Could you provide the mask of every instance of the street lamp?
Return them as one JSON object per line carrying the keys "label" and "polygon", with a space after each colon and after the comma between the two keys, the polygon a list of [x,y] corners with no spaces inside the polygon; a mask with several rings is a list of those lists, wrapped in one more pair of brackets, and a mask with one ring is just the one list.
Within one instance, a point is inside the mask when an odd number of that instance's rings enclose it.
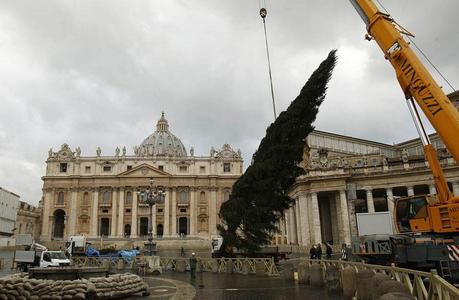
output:
{"label": "street lamp", "polygon": [[165,195],[165,191],[162,187],[154,186],[154,179],[150,177],[150,185],[148,190],[138,192],[141,198],[141,202],[149,205],[150,210],[148,226],[148,242],[145,243],[147,250],[149,256],[156,254],[156,245],[153,241],[153,208],[156,204],[164,201]]}

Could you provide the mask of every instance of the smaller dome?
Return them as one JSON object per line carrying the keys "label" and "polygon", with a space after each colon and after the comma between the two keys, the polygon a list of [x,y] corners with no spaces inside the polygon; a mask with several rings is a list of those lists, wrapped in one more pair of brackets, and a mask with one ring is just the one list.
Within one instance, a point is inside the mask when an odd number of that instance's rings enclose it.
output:
{"label": "smaller dome", "polygon": [[165,156],[186,157],[187,153],[182,141],[169,131],[169,125],[167,120],[166,120],[163,112],[160,118],[157,123],[155,132],[149,136],[143,141],[138,149],[138,155],[143,156]]}

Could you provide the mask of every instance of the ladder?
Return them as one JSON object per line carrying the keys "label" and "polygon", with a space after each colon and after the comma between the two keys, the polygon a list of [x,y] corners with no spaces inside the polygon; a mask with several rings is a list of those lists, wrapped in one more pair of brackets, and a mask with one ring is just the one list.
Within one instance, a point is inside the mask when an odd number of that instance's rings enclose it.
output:
{"label": "ladder", "polygon": [[441,275],[444,279],[448,278],[451,279],[452,277],[451,273],[450,264],[448,260],[441,260],[440,263],[440,267]]}

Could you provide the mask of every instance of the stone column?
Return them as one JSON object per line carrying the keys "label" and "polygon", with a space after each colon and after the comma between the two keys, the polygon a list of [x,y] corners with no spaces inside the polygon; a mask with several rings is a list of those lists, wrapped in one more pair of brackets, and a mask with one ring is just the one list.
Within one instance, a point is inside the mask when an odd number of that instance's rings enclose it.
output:
{"label": "stone column", "polygon": [[321,231],[320,215],[318,203],[318,197],[317,193],[311,193],[311,207],[313,229],[312,227],[313,235],[313,237],[312,242],[315,244],[320,243],[322,242]]}
{"label": "stone column", "polygon": [[111,210],[112,214],[111,219],[110,233],[109,237],[113,238],[116,237],[117,221],[117,210],[118,204],[117,206],[118,197],[118,193],[116,188],[115,187],[112,191],[111,198]]}
{"label": "stone column", "polygon": [[177,235],[177,219],[176,215],[177,203],[177,192],[176,188],[173,188],[172,194],[172,198],[171,217],[171,236],[176,237]]}
{"label": "stone column", "polygon": [[290,227],[289,214],[289,210],[287,210],[284,212],[285,228],[285,234],[287,238],[287,244],[290,244],[291,242],[291,235],[290,237],[291,231]]}
{"label": "stone column", "polygon": [[414,187],[412,186],[407,186],[407,192],[408,196],[414,196],[415,192],[414,194]]}
{"label": "stone column", "polygon": [[[156,223],[157,217],[157,206],[156,204],[152,206],[152,215],[148,217],[152,218],[151,219],[152,233],[153,237],[156,237],[157,231]],[[150,211],[149,212],[150,214]]]}
{"label": "stone column", "polygon": [[50,211],[51,203],[53,200],[53,195],[54,191],[50,189],[45,189],[44,192],[43,214],[42,226],[41,235],[41,240],[46,241],[50,240],[49,230],[50,226],[49,220],[50,218]]}
{"label": "stone column", "polygon": [[216,226],[217,224],[217,198],[216,194],[217,192],[217,188],[211,188],[210,197],[210,204],[209,202],[210,208],[210,224],[209,231],[211,235],[215,235],[217,232]]}
{"label": "stone column", "polygon": [[97,238],[99,234],[98,225],[98,221],[99,217],[98,214],[99,208],[98,197],[99,199],[98,192],[98,188],[95,188],[93,193],[92,210],[90,221],[90,226],[91,224],[90,231],[90,236],[93,238]]}
{"label": "stone column", "polygon": [[373,196],[372,191],[372,189],[367,189],[366,191],[367,205],[368,213],[373,213],[375,212]]}
{"label": "stone column", "polygon": [[171,189],[167,188],[166,191],[164,206],[164,236],[166,237],[170,235],[170,203],[171,193]]}
{"label": "stone column", "polygon": [[453,182],[452,185],[453,191],[452,191],[454,196],[459,196],[459,182]]}
{"label": "stone column", "polygon": [[70,209],[69,228],[69,236],[74,235],[76,234],[77,220],[77,216],[78,204],[77,206],[78,198],[78,194],[77,189],[71,189],[71,196]]}
{"label": "stone column", "polygon": [[190,191],[190,234],[191,236],[195,236],[196,234],[196,200],[195,193],[196,193],[194,188],[191,188]]}
{"label": "stone column", "polygon": [[294,206],[293,206],[289,208],[289,217],[290,225],[291,231],[290,229],[291,235],[291,240],[293,244],[298,244],[297,233],[297,231],[295,221],[295,217]]}
{"label": "stone column", "polygon": [[124,202],[125,192],[124,188],[120,188],[119,191],[119,199],[118,218],[118,224],[117,235],[119,238],[123,238],[124,236]]}
{"label": "stone column", "polygon": [[137,232],[138,232],[137,228],[138,218],[138,194],[133,190],[132,196],[132,200],[131,219],[131,233],[130,237],[133,238],[137,238],[138,236]]}
{"label": "stone column", "polygon": [[429,187],[429,194],[434,195],[436,195],[437,191],[436,193],[436,188],[434,184],[430,184]]}
{"label": "stone column", "polygon": [[298,244],[303,246],[302,233],[303,230],[301,220],[302,218],[300,210],[299,200],[297,197],[295,200],[295,210],[296,222],[298,237]]}
{"label": "stone column", "polygon": [[392,188],[386,188],[386,192],[387,202],[388,210],[391,214],[392,216],[394,213],[394,199],[393,192]]}
{"label": "stone column", "polygon": [[346,191],[345,190],[341,190],[339,191],[340,203],[340,207],[342,223],[343,228],[342,229],[343,233],[344,241],[347,245],[350,245],[351,241],[350,227],[348,211],[348,206],[347,202]]}
{"label": "stone column", "polygon": [[299,209],[301,217],[300,221],[301,227],[301,238],[302,244],[307,247],[310,243],[310,233],[309,228],[308,211],[307,206],[308,198],[306,193],[299,195],[299,200],[298,198],[299,205]]}
{"label": "stone column", "polygon": [[395,206],[393,192],[392,188],[386,188],[386,194],[387,200],[388,210],[390,213],[392,218],[391,219],[392,228],[393,232],[396,232],[396,228],[393,220],[395,212],[394,211],[394,204]]}

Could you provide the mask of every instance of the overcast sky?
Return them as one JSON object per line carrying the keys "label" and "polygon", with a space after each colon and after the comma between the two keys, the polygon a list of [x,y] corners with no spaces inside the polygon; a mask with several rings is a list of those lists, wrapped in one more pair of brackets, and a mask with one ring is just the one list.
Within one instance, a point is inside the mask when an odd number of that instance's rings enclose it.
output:
{"label": "overcast sky", "polygon": [[[196,155],[208,155],[211,145],[219,149],[225,142],[242,151],[246,167],[273,117],[262,22],[259,13],[260,0],[219,0],[77,1],[42,1],[2,0],[0,8],[0,186],[21,195],[22,200],[35,204],[40,200],[45,164],[49,148],[58,150],[63,143],[68,143],[73,150],[80,145],[83,155],[94,155],[98,146],[102,147],[102,155],[112,155],[116,147],[126,145],[128,153],[153,131],[162,111],[166,114],[172,132],[182,140],[187,150],[194,145]],[[337,48],[339,60],[315,125],[317,129],[392,144],[417,136],[392,69],[375,43],[364,41],[365,25],[347,0],[265,0],[268,10],[267,25],[277,110],[284,110],[295,97],[311,73],[333,48]],[[380,0],[397,21],[416,35],[415,41],[454,85],[459,86],[459,41],[456,23],[459,2],[454,0]],[[443,81],[439,80],[447,93],[452,91]]]}

